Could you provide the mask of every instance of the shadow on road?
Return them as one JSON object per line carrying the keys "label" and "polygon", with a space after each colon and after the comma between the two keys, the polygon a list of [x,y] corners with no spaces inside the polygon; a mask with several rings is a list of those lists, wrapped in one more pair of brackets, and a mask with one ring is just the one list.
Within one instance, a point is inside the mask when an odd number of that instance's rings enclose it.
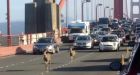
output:
{"label": "shadow on road", "polygon": [[81,62],[109,62],[120,61],[120,59],[118,58],[111,58],[113,59],[108,59],[96,60],[85,60]]}
{"label": "shadow on road", "polygon": [[74,67],[67,67],[55,69],[52,71],[67,71],[65,72],[70,71],[112,71],[110,70],[108,65],[97,65],[95,66],[88,66]]}

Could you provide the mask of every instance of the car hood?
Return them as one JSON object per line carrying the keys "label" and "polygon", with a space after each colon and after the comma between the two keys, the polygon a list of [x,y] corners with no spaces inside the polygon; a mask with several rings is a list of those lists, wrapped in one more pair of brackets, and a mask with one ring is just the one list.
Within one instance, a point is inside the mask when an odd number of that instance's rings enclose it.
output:
{"label": "car hood", "polygon": [[90,43],[92,41],[82,40],[80,41],[75,41],[75,43],[88,43],[89,42]]}
{"label": "car hood", "polygon": [[69,34],[70,36],[77,35],[88,35],[85,33],[73,33]]}

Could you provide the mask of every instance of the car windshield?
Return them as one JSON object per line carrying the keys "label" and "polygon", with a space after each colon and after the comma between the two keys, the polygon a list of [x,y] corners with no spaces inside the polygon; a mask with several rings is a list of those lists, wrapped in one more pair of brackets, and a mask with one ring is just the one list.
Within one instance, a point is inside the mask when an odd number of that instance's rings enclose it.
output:
{"label": "car windshield", "polygon": [[119,37],[123,37],[124,35],[125,34],[121,31],[112,31],[111,34],[115,34]]}
{"label": "car windshield", "polygon": [[110,31],[110,29],[108,28],[102,28],[101,31]]}
{"label": "car windshield", "polygon": [[117,37],[113,36],[107,36],[109,37],[104,37],[102,38],[102,42],[113,42],[117,41]]}
{"label": "car windshield", "polygon": [[52,38],[41,38],[43,39],[39,39],[37,43],[51,43],[52,42]]}
{"label": "car windshield", "polygon": [[95,34],[91,34],[92,39],[93,38],[96,38],[98,36]]}
{"label": "car windshield", "polygon": [[105,35],[105,32],[98,32],[98,35]]}
{"label": "car windshield", "polygon": [[76,29],[72,29],[71,28],[70,33],[82,33],[83,31],[82,30],[77,28],[78,29],[74,28]]}
{"label": "car windshield", "polygon": [[76,39],[79,40],[90,40],[90,37],[88,36],[80,36]]}

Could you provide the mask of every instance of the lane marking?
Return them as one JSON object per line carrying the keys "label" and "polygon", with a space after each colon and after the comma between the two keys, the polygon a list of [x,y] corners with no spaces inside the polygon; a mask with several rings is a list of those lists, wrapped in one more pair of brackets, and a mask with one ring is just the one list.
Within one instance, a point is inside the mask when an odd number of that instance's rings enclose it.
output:
{"label": "lane marking", "polygon": [[23,64],[26,62],[19,62]]}
{"label": "lane marking", "polygon": [[10,66],[5,66],[7,68]]}
{"label": "lane marking", "polygon": [[[11,66],[0,67],[2,70],[2,68],[6,68],[16,66],[18,65],[27,63],[39,60],[40,59],[42,58],[40,57],[36,58],[35,58],[25,62],[24,61],[14,64],[9,65]],[[60,52],[56,54],[53,55],[59,55],[68,51],[63,51],[61,52]],[[15,57],[15,55],[11,56],[6,56],[9,57]],[[3,58],[4,58],[4,57],[3,56]],[[5,56],[5,58],[6,58],[6,57]]]}
{"label": "lane marking", "polygon": [[[52,68],[50,68],[50,71],[54,69],[57,69],[62,68],[75,62],[82,59],[91,55],[91,54],[95,54],[93,53],[89,53],[85,55],[74,60],[72,61],[74,62],[69,61],[68,63],[62,65]],[[43,71],[43,73],[44,73],[44,72]]]}

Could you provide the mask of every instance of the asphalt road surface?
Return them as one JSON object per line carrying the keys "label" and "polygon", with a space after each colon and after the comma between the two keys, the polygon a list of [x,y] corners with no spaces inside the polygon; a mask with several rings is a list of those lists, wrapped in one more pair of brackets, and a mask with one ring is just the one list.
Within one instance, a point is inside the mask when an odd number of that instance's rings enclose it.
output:
{"label": "asphalt road surface", "polygon": [[50,69],[50,71],[48,72],[45,71],[44,63],[42,59],[42,55],[34,55],[30,54],[20,55],[16,55],[0,59],[0,75],[117,75],[118,72],[116,71],[111,71],[109,68],[109,64],[114,61],[120,61],[121,56],[122,54],[126,55],[126,50],[125,52],[126,47],[122,47],[121,46],[120,51],[116,52],[100,52],[98,51],[98,47],[95,48],[90,50],[84,49],[80,49],[76,51],[76,58],[71,62],[70,60],[68,48],[69,48],[66,44],[59,53],[53,55],[52,61]]}

